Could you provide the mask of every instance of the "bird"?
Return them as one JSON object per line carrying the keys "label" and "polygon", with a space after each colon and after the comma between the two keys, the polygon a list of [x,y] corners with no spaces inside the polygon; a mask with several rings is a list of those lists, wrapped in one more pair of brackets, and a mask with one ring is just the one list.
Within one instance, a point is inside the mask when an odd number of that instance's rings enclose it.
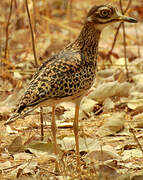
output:
{"label": "bird", "polygon": [[56,156],[58,155],[56,137],[56,132],[55,109],[57,104],[68,101],[75,103],[75,114],[73,124],[73,128],[75,139],[75,147],[77,166],[80,166],[79,139],[78,135],[79,127],[79,113],[81,101],[85,95],[92,86],[96,78],[96,72],[98,52],[98,46],[101,33],[104,28],[109,25],[116,22],[122,22],[137,23],[136,19],[121,14],[117,8],[110,4],[105,4],[103,5],[94,5],[89,11],[86,17],[81,31],[75,41],[66,46],[63,50],[44,61],[42,65],[38,69],[33,76],[25,92],[21,98],[15,112],[5,123],[5,125],[9,124],[13,122],[19,118],[27,116],[29,113],[38,107],[47,106],[51,106],[52,108],[51,128],[53,141],[54,152]]}

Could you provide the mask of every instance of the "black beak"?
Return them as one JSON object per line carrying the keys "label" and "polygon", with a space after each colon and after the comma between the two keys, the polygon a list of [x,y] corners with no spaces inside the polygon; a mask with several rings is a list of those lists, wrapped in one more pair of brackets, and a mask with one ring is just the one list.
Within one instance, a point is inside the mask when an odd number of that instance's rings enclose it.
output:
{"label": "black beak", "polygon": [[120,16],[119,16],[118,20],[122,22],[122,21],[125,22],[133,23],[137,23],[137,20],[131,17],[127,17],[127,16],[122,15]]}

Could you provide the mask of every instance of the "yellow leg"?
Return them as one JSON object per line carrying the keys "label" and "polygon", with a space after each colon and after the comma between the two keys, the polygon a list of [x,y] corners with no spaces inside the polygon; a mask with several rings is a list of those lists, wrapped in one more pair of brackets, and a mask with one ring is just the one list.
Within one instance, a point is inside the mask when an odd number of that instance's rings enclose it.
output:
{"label": "yellow leg", "polygon": [[78,122],[79,114],[80,102],[79,101],[75,103],[75,116],[73,125],[75,138],[76,151],[77,161],[77,167],[81,166],[80,165],[80,158],[79,149],[79,145],[78,130]]}

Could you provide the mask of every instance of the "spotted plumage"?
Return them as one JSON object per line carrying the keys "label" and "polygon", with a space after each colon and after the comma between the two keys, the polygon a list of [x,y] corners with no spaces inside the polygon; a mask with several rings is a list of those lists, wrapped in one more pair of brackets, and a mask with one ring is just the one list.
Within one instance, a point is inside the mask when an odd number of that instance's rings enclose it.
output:
{"label": "spotted plumage", "polygon": [[80,102],[84,95],[92,85],[95,79],[95,75],[97,59],[98,49],[98,44],[101,32],[103,28],[112,23],[119,21],[125,21],[133,23],[138,22],[134,19],[129,17],[124,16],[118,12],[116,8],[110,5],[102,5],[98,6],[93,6],[87,15],[84,25],[78,37],[74,42],[70,44],[63,50],[50,58],[42,64],[34,75],[31,81],[18,106],[16,111],[13,116],[6,121],[5,125],[10,123],[14,121],[20,117],[26,116],[30,112],[36,108],[40,106],[52,106],[52,131],[54,147],[54,151],[57,156],[56,132],[55,113],[55,107],[59,102],[66,101],[73,101],[75,104],[75,116],[73,126],[75,137],[76,146],[77,164],[78,166],[80,161],[79,156],[78,127],[78,121]]}
{"label": "spotted plumage", "polygon": [[28,86],[27,90],[22,97],[15,114],[11,118],[11,122],[16,119],[24,116],[39,106],[46,106],[51,105],[54,103],[58,103],[62,101],[74,101],[75,97],[83,96],[86,91],[91,87],[95,78],[95,74],[97,57],[98,41],[100,34],[100,30],[95,31],[94,27],[91,28],[90,23],[87,22],[80,35],[77,40],[69,45],[63,50],[50,58],[41,65],[36,73],[34,74],[32,79]]}

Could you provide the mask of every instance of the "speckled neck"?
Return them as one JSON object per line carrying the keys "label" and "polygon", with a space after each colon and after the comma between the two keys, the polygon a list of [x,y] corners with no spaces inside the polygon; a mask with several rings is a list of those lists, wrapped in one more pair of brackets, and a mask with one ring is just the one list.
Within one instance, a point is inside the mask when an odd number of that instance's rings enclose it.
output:
{"label": "speckled neck", "polygon": [[77,39],[66,48],[67,49],[79,50],[80,51],[84,54],[90,56],[92,55],[96,56],[98,51],[98,44],[101,32],[100,30],[96,29],[96,28],[95,24],[88,22],[86,22],[83,27],[80,34]]}

